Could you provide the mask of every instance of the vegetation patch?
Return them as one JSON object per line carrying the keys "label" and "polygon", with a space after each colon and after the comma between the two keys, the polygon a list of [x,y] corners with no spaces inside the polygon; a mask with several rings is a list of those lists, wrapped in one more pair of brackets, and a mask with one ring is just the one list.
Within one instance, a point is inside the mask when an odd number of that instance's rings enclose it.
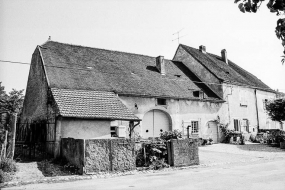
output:
{"label": "vegetation patch", "polygon": [[79,174],[79,169],[75,166],[63,159],[57,159],[53,160],[44,160],[37,163],[38,165],[39,170],[43,173],[44,176],[49,177],[58,176],[77,175]]}
{"label": "vegetation patch", "polygon": [[3,159],[0,163],[0,183],[8,182],[8,181],[12,180],[13,176],[18,169],[16,163],[11,159]]}

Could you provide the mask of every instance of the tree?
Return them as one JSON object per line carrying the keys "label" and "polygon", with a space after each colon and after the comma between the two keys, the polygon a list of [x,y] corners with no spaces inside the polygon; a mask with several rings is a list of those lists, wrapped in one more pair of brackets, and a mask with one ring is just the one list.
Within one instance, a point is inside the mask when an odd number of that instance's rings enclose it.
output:
{"label": "tree", "polygon": [[280,122],[285,121],[285,98],[281,99],[278,99],[270,101],[266,103],[266,109],[268,114],[271,118],[274,121],[278,121]]}
{"label": "tree", "polygon": [[2,82],[0,82],[0,111],[5,111],[9,113],[20,113],[23,105],[24,98],[23,91],[24,91],[23,89],[18,91],[19,90],[14,89],[8,94],[4,91],[5,87],[3,85],[2,87]]}
{"label": "tree", "polygon": [[[237,0],[233,1],[236,3],[240,2],[238,6],[241,12],[245,13],[246,12],[252,13],[256,13],[257,11],[264,1],[269,2],[267,3],[267,7],[272,13],[276,13],[277,16],[279,16],[285,13],[285,0]],[[281,18],[277,20],[277,25],[275,29],[275,32],[278,39],[282,41],[282,46],[285,48],[285,18]],[[284,55],[282,57],[282,64],[284,64],[285,60],[285,50],[283,52]]]}

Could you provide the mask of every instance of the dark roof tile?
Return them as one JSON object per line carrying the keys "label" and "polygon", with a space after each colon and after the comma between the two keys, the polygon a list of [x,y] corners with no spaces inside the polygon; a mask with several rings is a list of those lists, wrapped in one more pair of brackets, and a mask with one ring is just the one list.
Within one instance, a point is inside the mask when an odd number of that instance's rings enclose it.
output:
{"label": "dark roof tile", "polygon": [[202,90],[195,84],[171,61],[165,59],[166,75],[164,76],[159,73],[156,68],[156,58],[148,56],[121,52],[107,50],[80,46],[65,44],[57,42],[49,41],[40,47],[47,73],[47,77],[50,83],[50,88],[69,89],[105,91],[114,92],[118,94],[129,94],[156,97],[183,98],[188,99],[194,99],[192,91],[197,90]]}
{"label": "dark roof tile", "polygon": [[255,76],[247,71],[243,69],[229,60],[228,59],[228,64],[225,63],[220,56],[215,55],[207,52],[208,53],[203,53],[198,50],[199,49],[194,48],[184,45],[180,45],[192,56],[196,59],[205,67],[211,72],[218,78],[227,83],[245,86],[249,86],[249,87],[262,89],[267,91],[271,91],[273,92],[274,91]]}
{"label": "dark roof tile", "polygon": [[139,120],[139,118],[134,115],[117,97],[114,93],[110,92],[97,91],[79,90],[63,89],[51,88],[54,98],[58,106],[60,115],[66,117],[89,118],[119,120]]}

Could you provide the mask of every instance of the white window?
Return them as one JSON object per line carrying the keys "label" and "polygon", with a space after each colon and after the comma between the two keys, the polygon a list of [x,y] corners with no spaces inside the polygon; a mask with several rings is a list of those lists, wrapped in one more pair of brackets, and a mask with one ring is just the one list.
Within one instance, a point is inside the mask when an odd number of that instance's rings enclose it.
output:
{"label": "white window", "polygon": [[194,133],[198,133],[199,132],[199,128],[198,121],[191,121],[191,133],[193,134]]}
{"label": "white window", "polygon": [[244,131],[250,132],[249,131],[249,123],[248,119],[243,119],[242,121],[241,119],[243,130]]}
{"label": "white window", "polygon": [[182,122],[183,127],[183,131],[184,135],[193,134],[197,135],[198,133],[199,135],[199,129],[200,121],[198,120],[191,120],[187,121],[182,121],[183,123]]}

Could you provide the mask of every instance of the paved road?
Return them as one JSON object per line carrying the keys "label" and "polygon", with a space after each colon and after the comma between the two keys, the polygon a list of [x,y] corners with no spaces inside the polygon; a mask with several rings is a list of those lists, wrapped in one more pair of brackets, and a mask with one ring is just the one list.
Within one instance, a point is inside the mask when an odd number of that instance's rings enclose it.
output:
{"label": "paved road", "polygon": [[97,179],[71,182],[51,184],[36,184],[18,187],[7,188],[7,190],[15,189],[28,190],[32,189],[35,190],[49,190],[53,189],[64,190],[76,190],[80,189],[89,190],[121,190],[130,189],[134,190],[143,189],[154,189],[158,190],[163,189],[163,190],[172,189],[178,190],[183,189],[191,189],[200,190],[209,189],[213,190],[234,189],[242,190],[243,189],[248,190],[252,189],[265,190],[285,190],[285,160],[281,159],[267,161],[263,160],[257,162],[238,164],[228,164],[221,166],[193,168],[183,170],[157,173],[136,175],[105,179]]}
{"label": "paved road", "polygon": [[16,189],[21,190],[47,190],[51,189],[68,190],[75,190],[80,189],[85,190],[102,190],[106,189],[109,190],[142,189],[159,190],[176,189],[174,190],[186,189],[205,190],[203,189],[219,190],[228,189],[248,190],[252,189],[263,190],[285,190],[285,151],[278,148],[270,147],[266,145],[252,144],[242,146],[236,145],[219,144],[210,146],[200,147],[199,150],[201,166],[180,170],[145,174],[141,174],[103,179],[96,179],[61,183],[45,184],[35,184],[17,187],[4,188],[8,190]]}

